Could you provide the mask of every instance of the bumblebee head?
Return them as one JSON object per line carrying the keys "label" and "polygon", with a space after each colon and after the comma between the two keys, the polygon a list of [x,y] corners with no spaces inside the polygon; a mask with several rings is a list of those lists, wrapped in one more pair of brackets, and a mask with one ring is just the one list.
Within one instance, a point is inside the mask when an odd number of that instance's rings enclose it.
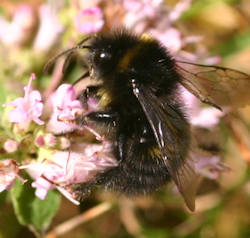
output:
{"label": "bumblebee head", "polygon": [[136,45],[137,41],[136,37],[132,35],[118,33],[116,34],[106,35],[102,35],[98,36],[92,41],[89,60],[90,60],[90,64],[94,71],[97,77],[96,78],[102,77],[110,74],[116,70],[119,63],[123,56],[132,48]]}
{"label": "bumblebee head", "polygon": [[112,70],[112,68],[115,67],[116,61],[118,57],[118,56],[116,53],[116,51],[112,50],[111,45],[106,45],[102,47],[93,47],[90,52],[90,65],[93,69],[94,72],[97,77],[94,77],[97,79],[111,72]]}

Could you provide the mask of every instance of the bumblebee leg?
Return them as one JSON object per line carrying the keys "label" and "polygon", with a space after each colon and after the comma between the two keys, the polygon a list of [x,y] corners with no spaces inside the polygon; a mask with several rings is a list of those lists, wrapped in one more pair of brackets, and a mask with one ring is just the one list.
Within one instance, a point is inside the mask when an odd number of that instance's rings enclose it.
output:
{"label": "bumblebee leg", "polygon": [[83,106],[87,109],[87,99],[91,97],[95,97],[96,99],[97,95],[97,92],[100,87],[101,86],[90,86],[86,88],[78,97],[78,98],[81,102]]}
{"label": "bumblebee leg", "polygon": [[87,125],[88,123],[88,121],[93,121],[99,123],[109,124],[113,124],[114,127],[116,124],[117,119],[117,115],[116,113],[108,112],[92,112],[88,114],[80,116],[76,119],[76,123],[81,126]]}
{"label": "bumblebee leg", "polygon": [[89,86],[85,89],[84,93],[86,97],[87,100],[89,97],[96,97],[96,95],[97,93],[100,88],[100,86]]}
{"label": "bumblebee leg", "polygon": [[[89,124],[86,122],[90,121],[94,121],[98,123],[104,123],[102,124],[112,125],[114,128],[116,125],[118,120],[118,116],[117,113],[113,112],[93,112],[89,114],[84,116],[80,119],[81,123],[84,121],[85,125]],[[122,133],[120,135],[118,132],[118,137],[116,143],[117,147],[117,151],[119,158],[119,162],[123,160],[124,158],[124,154],[126,142],[126,135]]]}
{"label": "bumblebee leg", "polygon": [[113,112],[91,112],[91,113],[86,115],[85,117],[87,120],[99,122],[104,123],[115,123],[117,119],[117,114]]}
{"label": "bumblebee leg", "polygon": [[69,185],[69,187],[74,198],[80,201],[84,200],[85,198],[89,196],[92,191],[94,187],[97,183],[95,179],[93,180],[85,183],[81,183]]}

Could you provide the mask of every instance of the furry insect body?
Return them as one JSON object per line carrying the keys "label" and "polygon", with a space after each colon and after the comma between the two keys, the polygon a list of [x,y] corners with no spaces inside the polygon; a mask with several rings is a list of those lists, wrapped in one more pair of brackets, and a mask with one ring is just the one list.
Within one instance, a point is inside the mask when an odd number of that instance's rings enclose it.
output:
{"label": "furry insect body", "polygon": [[[141,38],[126,32],[116,33],[117,34],[102,35],[94,39],[91,45],[89,60],[94,72],[93,78],[97,80],[103,80],[95,95],[99,98],[100,111],[89,115],[82,119],[113,128],[116,133],[111,137],[114,142],[114,154],[120,164],[116,167],[112,168],[96,177],[95,181],[91,181],[92,184],[98,184],[103,186],[108,189],[113,189],[130,195],[151,193],[171,179],[169,171],[163,158],[165,155],[161,150],[155,137],[153,129],[147,117],[141,104],[135,94],[133,90],[140,90],[141,86],[148,88],[157,98],[157,104],[155,107],[161,106],[164,110],[164,114],[174,127],[176,132],[181,139],[181,143],[176,144],[176,139],[169,135],[169,140],[170,144],[168,146],[170,150],[178,150],[178,161],[184,161],[188,151],[190,142],[190,135],[188,122],[187,122],[181,101],[176,97],[177,91],[177,84],[179,80],[179,76],[175,69],[175,63],[164,48],[157,41],[150,39],[141,40]],[[175,161],[174,155],[169,154],[166,156]],[[85,192],[84,183],[78,189]],[[176,171],[181,164],[176,163]],[[171,110],[174,110],[175,115],[171,115]]]}

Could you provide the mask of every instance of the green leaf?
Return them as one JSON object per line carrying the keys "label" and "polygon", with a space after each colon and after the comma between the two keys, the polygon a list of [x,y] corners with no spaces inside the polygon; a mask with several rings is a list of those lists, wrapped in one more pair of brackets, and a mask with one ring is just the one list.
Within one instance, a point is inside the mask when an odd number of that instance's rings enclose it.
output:
{"label": "green leaf", "polygon": [[26,225],[39,232],[46,230],[50,224],[53,217],[56,213],[59,207],[60,203],[60,194],[53,190],[49,191],[45,200],[38,199],[35,195],[35,190],[32,188],[30,183],[25,183],[24,185],[18,180],[15,185],[11,191],[11,197],[13,204],[15,212],[19,221],[22,225]]}

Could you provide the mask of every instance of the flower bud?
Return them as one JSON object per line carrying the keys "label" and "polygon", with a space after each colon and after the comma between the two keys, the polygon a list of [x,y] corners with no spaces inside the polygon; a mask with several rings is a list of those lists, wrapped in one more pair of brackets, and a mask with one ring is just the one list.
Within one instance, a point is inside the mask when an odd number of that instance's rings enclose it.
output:
{"label": "flower bud", "polygon": [[48,133],[44,135],[44,139],[45,145],[46,146],[50,148],[55,146],[57,142],[57,138],[52,134],[50,133]]}
{"label": "flower bud", "polygon": [[8,153],[13,153],[17,151],[18,147],[18,142],[14,141],[16,140],[9,139],[5,141],[3,146],[4,150]]}

